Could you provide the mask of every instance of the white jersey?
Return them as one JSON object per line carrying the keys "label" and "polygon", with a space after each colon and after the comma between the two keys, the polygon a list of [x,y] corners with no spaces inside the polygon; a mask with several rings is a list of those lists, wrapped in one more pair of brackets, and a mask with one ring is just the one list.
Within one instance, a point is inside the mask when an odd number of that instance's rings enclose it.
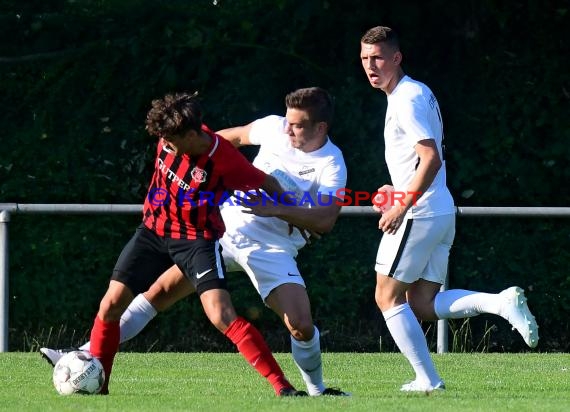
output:
{"label": "white jersey", "polygon": [[419,162],[419,158],[415,151],[414,147],[419,140],[431,139],[435,140],[439,155],[442,160],[442,165],[430,187],[419,198],[416,205],[410,208],[407,215],[415,218],[430,217],[455,213],[453,199],[446,185],[446,174],[444,154],[442,149],[443,139],[443,129],[442,120],[437,100],[429,88],[423,83],[413,80],[408,76],[404,76],[390,95],[388,95],[384,134],[385,144],[385,157],[394,189],[401,192],[407,192]]}
{"label": "white jersey", "polygon": [[[289,136],[285,133],[286,119],[280,116],[272,115],[254,121],[250,130],[249,139],[251,143],[261,147],[253,163],[256,167],[273,176],[277,179],[285,191],[294,193],[297,206],[301,204],[305,207],[309,207],[328,204],[322,199],[322,195],[336,196],[337,190],[345,188],[347,176],[346,166],[340,149],[327,138],[325,145],[316,151],[306,153],[291,146]],[[296,229],[289,235],[289,224],[283,220],[275,217],[264,217],[243,213],[241,206],[236,206],[234,200],[233,205],[226,201],[221,210],[226,227],[226,236],[236,243],[240,243],[240,237],[244,236],[251,241],[257,241],[271,247],[287,251],[296,257],[297,250],[304,246],[306,242],[299,231]]]}

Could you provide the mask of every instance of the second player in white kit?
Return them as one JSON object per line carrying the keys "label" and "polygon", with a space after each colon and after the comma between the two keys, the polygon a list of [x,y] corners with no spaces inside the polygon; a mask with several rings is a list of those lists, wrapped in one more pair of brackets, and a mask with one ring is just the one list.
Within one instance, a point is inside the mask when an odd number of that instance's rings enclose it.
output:
{"label": "second player in white kit", "polygon": [[[388,27],[378,26],[367,31],[361,39],[361,62],[371,86],[384,92],[388,101],[384,129],[385,157],[392,183],[378,190],[408,193],[403,203],[384,209],[377,225],[383,232],[375,264],[376,276],[375,299],[395,343],[411,364],[415,374],[414,379],[400,388],[407,392],[428,392],[446,388],[431,358],[423,331],[418,321],[469,317],[484,313],[496,314],[508,320],[519,332],[529,347],[536,347],[538,343],[538,326],[529,309],[522,289],[514,286],[496,294],[457,289],[440,292],[441,285],[445,283],[449,253],[455,234],[455,212],[452,198],[447,187],[443,143],[443,123],[436,98],[427,86],[406,76],[401,66],[403,58],[396,33]],[[419,199],[409,194],[421,192]]]}
{"label": "second player in white kit", "polygon": [[[322,206],[335,201],[331,199],[338,190],[346,187],[346,169],[341,151],[327,138],[323,146],[312,152],[304,152],[291,146],[289,136],[285,132],[287,125],[286,118],[272,115],[252,122],[249,134],[249,143],[261,146],[253,164],[258,168],[278,179],[284,189],[292,194],[295,206],[309,208]],[[220,242],[223,248],[223,254],[227,269],[245,270],[264,301],[271,291],[283,283],[295,283],[305,286],[304,281],[299,272],[295,258],[299,249],[305,245],[306,241],[298,228],[291,229],[288,221],[275,217],[267,217],[243,213],[243,207],[232,204],[222,207],[222,214],[227,230]]]}

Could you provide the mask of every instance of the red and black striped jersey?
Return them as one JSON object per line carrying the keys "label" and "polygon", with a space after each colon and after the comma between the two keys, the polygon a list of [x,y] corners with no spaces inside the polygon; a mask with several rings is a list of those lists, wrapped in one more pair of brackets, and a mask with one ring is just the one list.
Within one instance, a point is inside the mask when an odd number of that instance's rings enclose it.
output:
{"label": "red and black striped jersey", "polygon": [[219,207],[234,189],[244,191],[259,188],[267,175],[252,165],[232,144],[214,133],[204,125],[201,129],[212,137],[212,144],[206,152],[198,157],[182,156],[175,156],[161,138],[158,143],[154,172],[144,204],[143,213],[143,222],[146,227],[156,232],[159,236],[180,239],[197,239],[195,238],[218,239],[223,235],[225,228],[220,212]]}

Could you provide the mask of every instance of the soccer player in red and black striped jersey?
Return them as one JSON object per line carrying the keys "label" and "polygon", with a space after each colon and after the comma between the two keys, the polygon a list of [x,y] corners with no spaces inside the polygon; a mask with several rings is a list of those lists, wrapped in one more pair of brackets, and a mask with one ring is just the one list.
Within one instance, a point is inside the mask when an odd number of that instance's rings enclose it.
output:
{"label": "soccer player in red and black striped jersey", "polygon": [[144,205],[143,221],[120,255],[113,272],[107,292],[102,299],[91,333],[91,353],[102,362],[107,377],[101,393],[106,395],[114,357],[118,350],[120,333],[119,321],[122,314],[135,296],[147,290],[159,276],[174,263],[178,266],[197,291],[206,314],[214,326],[228,337],[251,365],[269,381],[278,396],[307,395],[294,389],[287,380],[258,330],[243,318],[237,315],[226,287],[225,270],[218,242],[225,230],[218,206],[228,197],[227,191],[261,189],[270,194],[282,195],[283,191],[276,179],[251,165],[243,155],[230,143],[209,130],[202,122],[201,108],[195,95],[181,93],[154,100],[146,119],[146,130],[159,138],[154,172]]}

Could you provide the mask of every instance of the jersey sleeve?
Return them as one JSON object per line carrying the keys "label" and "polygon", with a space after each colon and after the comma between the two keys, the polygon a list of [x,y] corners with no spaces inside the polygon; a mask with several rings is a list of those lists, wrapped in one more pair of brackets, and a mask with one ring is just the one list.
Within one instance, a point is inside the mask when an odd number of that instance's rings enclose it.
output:
{"label": "jersey sleeve", "polygon": [[271,143],[271,138],[277,133],[284,133],[286,122],[285,118],[277,115],[270,115],[263,118],[258,119],[253,122],[250,132],[249,137],[250,142],[254,145],[262,145]]}
{"label": "jersey sleeve", "polygon": [[319,182],[318,192],[324,195],[331,195],[336,197],[336,195],[339,189],[345,189],[347,180],[347,168],[341,155],[331,159],[323,169]]}
{"label": "jersey sleeve", "polygon": [[252,165],[241,152],[230,144],[224,145],[226,153],[225,155],[228,160],[225,164],[223,179],[227,188],[233,190],[240,190],[245,191],[260,188],[266,177],[266,173]]}
{"label": "jersey sleeve", "polygon": [[417,96],[411,100],[405,100],[400,103],[398,115],[400,125],[404,130],[406,137],[409,139],[412,146],[421,140],[430,139],[435,139],[435,131],[432,130],[430,126],[428,105],[421,96]]}

